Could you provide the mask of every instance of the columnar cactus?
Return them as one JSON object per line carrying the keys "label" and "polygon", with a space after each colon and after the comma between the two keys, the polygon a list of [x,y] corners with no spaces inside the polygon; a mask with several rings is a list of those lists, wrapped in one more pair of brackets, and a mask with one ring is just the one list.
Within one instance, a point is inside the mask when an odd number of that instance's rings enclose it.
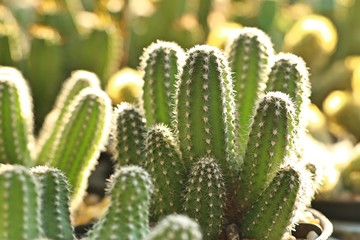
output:
{"label": "columnar cactus", "polygon": [[292,157],[294,132],[294,107],[289,97],[283,93],[279,92],[270,92],[260,99],[257,106],[255,115],[252,123],[248,142],[244,157],[244,162],[240,170],[239,177],[240,179],[236,199],[240,205],[241,210],[248,207],[259,195],[265,188],[275,175],[281,164]]}
{"label": "columnar cactus", "polygon": [[204,239],[215,239],[219,236],[221,227],[224,222],[225,202],[225,185],[221,170],[214,158],[204,157],[194,164],[191,170],[184,197],[184,212],[199,223],[202,228]]}
{"label": "columnar cactus", "polygon": [[194,221],[188,217],[183,215],[169,215],[160,222],[154,228],[145,238],[145,240],[165,240],[163,239],[170,240],[202,240],[202,235],[199,224]]}
{"label": "columnar cactus", "polygon": [[37,180],[29,173],[25,167],[18,165],[14,165],[0,164],[0,224],[0,238],[4,240],[12,240],[16,239],[21,240],[36,239],[43,236],[40,207],[40,189]]}
{"label": "columnar cactus", "polygon": [[182,209],[182,193],[184,189],[184,184],[183,180],[185,176],[185,169],[177,143],[170,129],[164,125],[160,124],[151,128],[147,131],[145,144],[146,150],[146,159],[145,168],[153,178],[155,190],[153,200],[152,199],[151,215],[153,221],[160,219],[166,215],[174,213],[180,213]]}
{"label": "columnar cactus", "polygon": [[41,204],[41,214],[42,226],[44,230],[44,234],[47,238],[55,240],[69,239],[74,239],[73,230],[70,219],[69,202],[69,187],[67,179],[63,173],[57,169],[51,168],[44,166],[38,166],[31,169],[31,173],[35,175],[40,184]]}
{"label": "columnar cactus", "polygon": [[112,181],[112,185],[110,189],[111,195],[111,204],[104,217],[97,222],[93,229],[89,233],[87,239],[91,240],[102,239],[143,239],[148,234],[149,228],[149,216],[150,198],[153,191],[153,185],[147,172],[141,168],[136,166],[126,166],[117,171],[111,180]]}
{"label": "columnar cactus", "polygon": [[8,67],[0,67],[0,163],[7,163],[27,165],[32,165],[32,159],[30,151],[34,146],[33,125],[32,100],[30,95],[28,86],[20,72],[14,68]]}
{"label": "columnar cactus", "polygon": [[143,165],[145,160],[145,154],[143,150],[144,146],[145,129],[146,121],[140,109],[134,105],[126,102],[122,102],[114,109],[113,123],[112,136],[114,141],[113,146],[114,158],[118,166],[131,165]]}
{"label": "columnar cactus", "polygon": [[195,46],[188,51],[184,68],[180,76],[180,80],[176,97],[176,117],[178,136],[180,144],[180,148],[187,168],[192,165],[192,160],[207,155],[211,155],[218,160],[224,170],[225,178],[232,173],[239,163],[235,155],[236,151],[235,136],[236,130],[234,124],[235,118],[235,105],[233,95],[231,75],[227,60],[217,48],[203,45],[204,46]]}
{"label": "columnar cactus", "polygon": [[142,71],[144,83],[144,90],[143,99],[146,119],[149,126],[150,126],[156,123],[162,123],[170,125],[173,111],[172,100],[175,93],[178,72],[182,69],[183,63],[185,56],[184,52],[181,47],[174,43],[168,42],[158,41],[152,44],[145,50],[141,59],[140,69]]}
{"label": "columnar cactus", "polygon": [[54,151],[54,142],[65,120],[65,113],[70,110],[68,109],[70,105],[74,99],[80,92],[82,90],[88,87],[100,89],[100,83],[98,77],[93,73],[86,71],[82,70],[78,70],[73,72],[70,77],[65,81],[59,94],[54,105],[53,109],[46,117],[38,137],[36,147],[37,149],[35,158],[38,165],[46,164],[49,161],[51,152]]}
{"label": "columnar cactus", "polygon": [[254,28],[244,28],[237,31],[228,42],[225,50],[228,57],[231,69],[233,73],[233,84],[235,92],[235,100],[237,112],[236,121],[237,126],[239,129],[238,134],[239,154],[242,156],[244,152],[248,137],[251,118],[254,113],[254,106],[258,99],[263,95],[270,70],[270,63],[273,57],[274,53],[271,40],[265,33],[258,29]]}

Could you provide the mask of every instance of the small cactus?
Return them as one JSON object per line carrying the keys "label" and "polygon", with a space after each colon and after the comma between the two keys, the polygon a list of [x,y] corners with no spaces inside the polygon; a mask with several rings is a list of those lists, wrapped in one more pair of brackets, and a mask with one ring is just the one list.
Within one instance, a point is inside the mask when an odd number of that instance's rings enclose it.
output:
{"label": "small cactus", "polygon": [[145,154],[143,150],[144,146],[145,129],[146,121],[140,109],[134,105],[126,102],[122,102],[116,107],[114,111],[113,123],[112,136],[114,140],[113,147],[114,154],[114,158],[118,166],[131,165],[138,165],[143,166],[145,159]]}
{"label": "small cactus", "polygon": [[0,163],[6,163],[26,165],[31,165],[33,161],[30,151],[34,147],[33,126],[32,100],[30,95],[28,86],[20,72],[14,68],[8,67],[0,67]]}
{"label": "small cactus", "polygon": [[102,239],[142,239],[149,233],[149,216],[150,198],[153,191],[153,186],[150,177],[147,172],[140,167],[134,166],[126,166],[117,171],[111,180],[112,184],[109,191],[111,194],[111,204],[104,217],[97,222],[92,230],[88,234],[87,239],[91,240]]}
{"label": "small cactus", "polygon": [[225,185],[221,170],[214,158],[204,157],[194,164],[191,170],[184,197],[184,212],[190,217],[199,223],[203,231],[204,239],[215,239],[219,236],[221,227],[224,222],[225,198]]}
{"label": "small cactus", "polygon": [[39,238],[43,236],[40,207],[40,195],[41,193],[39,184],[35,177],[30,174],[25,167],[18,165],[14,165],[0,164],[0,204],[1,202],[0,211],[0,239],[5,240],[26,240]]}
{"label": "small cactus", "polygon": [[55,240],[69,239],[74,239],[73,230],[70,219],[69,202],[69,187],[67,179],[63,173],[57,169],[51,168],[44,166],[38,166],[31,169],[31,173],[35,175],[40,184],[41,202],[41,210],[42,226],[44,230],[44,234],[47,238]]}
{"label": "small cactus", "polygon": [[274,53],[271,40],[265,33],[258,29],[254,28],[244,28],[237,31],[228,42],[225,50],[228,56],[231,69],[234,74],[233,82],[235,93],[235,100],[237,112],[237,126],[239,129],[238,133],[239,155],[243,155],[248,138],[251,119],[254,113],[254,106],[258,99],[263,96],[270,70],[270,66]]}
{"label": "small cactus", "polygon": [[170,129],[164,125],[160,124],[149,129],[147,132],[145,144],[146,148],[146,161],[145,168],[153,178],[155,191],[152,203],[152,218],[154,222],[169,214],[181,212],[182,201],[181,200],[184,183],[183,180],[185,176],[185,169],[177,143]]}
{"label": "small cactus", "polygon": [[171,103],[175,93],[178,72],[182,69],[185,54],[181,47],[174,43],[168,42],[158,41],[152,44],[145,50],[141,59],[140,67],[143,74],[144,84],[144,92],[143,97],[145,112],[147,123],[150,126],[156,123],[163,123],[169,125],[171,122],[173,107]]}
{"label": "small cactus", "polygon": [[188,217],[183,215],[170,215],[165,218],[152,229],[150,233],[145,237],[145,240],[165,240],[163,239],[170,240],[202,240],[202,235],[199,224],[194,221]]}

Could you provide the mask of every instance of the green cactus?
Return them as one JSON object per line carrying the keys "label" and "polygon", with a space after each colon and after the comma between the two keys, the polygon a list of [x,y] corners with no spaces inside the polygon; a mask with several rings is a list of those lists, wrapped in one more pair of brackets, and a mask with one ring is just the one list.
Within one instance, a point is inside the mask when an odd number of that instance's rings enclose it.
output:
{"label": "green cactus", "polygon": [[64,121],[54,143],[53,150],[50,155],[48,164],[61,170],[66,174],[72,187],[72,197],[70,205],[72,209],[76,208],[82,198],[87,186],[87,180],[96,163],[101,150],[105,148],[110,131],[111,117],[111,102],[109,98],[104,92],[99,89],[91,88],[86,88],[81,91],[74,99],[64,114]]}
{"label": "green cactus", "polygon": [[93,240],[100,239],[143,239],[149,231],[149,214],[150,198],[153,191],[153,186],[150,177],[146,171],[140,167],[134,166],[126,166],[117,171],[111,180],[112,184],[109,191],[111,194],[111,204],[103,218],[98,221],[88,235],[87,239]]}
{"label": "green cactus", "polygon": [[221,227],[224,222],[225,200],[225,185],[221,170],[215,159],[207,157],[204,157],[194,164],[191,170],[185,193],[184,202],[184,212],[190,217],[199,223],[203,231],[204,239],[215,239],[219,236]]}
{"label": "green cactus", "polygon": [[114,141],[113,147],[114,157],[118,166],[129,165],[144,165],[145,158],[145,154],[143,150],[144,146],[145,129],[146,121],[140,109],[134,105],[126,102],[122,102],[116,107],[114,111],[114,121],[113,127],[112,134]]}
{"label": "green cactus", "polygon": [[279,92],[269,92],[259,100],[253,122],[252,123],[248,142],[244,157],[244,163],[240,170],[239,177],[240,179],[236,199],[237,203],[240,204],[240,209],[246,208],[257,198],[274,176],[279,168],[279,166],[292,157],[294,134],[294,107],[289,97],[283,93]]}
{"label": "green cactus", "polygon": [[156,123],[163,123],[169,125],[171,124],[173,107],[171,103],[175,93],[177,79],[177,75],[182,68],[185,54],[182,48],[175,43],[169,42],[158,41],[150,45],[144,52],[141,58],[140,68],[142,72],[144,81],[143,92],[143,99],[146,119],[149,126],[151,126]]}
{"label": "green cactus", "polygon": [[202,234],[199,225],[194,221],[187,216],[179,215],[170,215],[165,218],[152,229],[150,233],[145,237],[145,240],[164,240],[162,239],[171,240],[202,240]]}
{"label": "green cactus", "polygon": [[31,169],[31,173],[35,175],[40,184],[41,204],[41,217],[45,236],[50,239],[56,240],[69,239],[74,239],[73,230],[70,219],[69,202],[69,185],[66,176],[62,172],[57,169],[51,168],[44,166],[38,166]]}
{"label": "green cactus", "polygon": [[185,167],[181,158],[181,154],[173,133],[171,131],[167,126],[160,124],[151,128],[147,131],[145,144],[146,148],[146,161],[145,168],[152,176],[154,183],[155,191],[152,203],[151,213],[152,221],[155,222],[166,215],[174,213],[181,213],[182,203],[181,199],[184,188]]}
{"label": "green cactus", "polygon": [[258,29],[254,28],[245,28],[237,31],[228,42],[225,50],[227,54],[234,77],[233,82],[235,93],[235,100],[237,112],[236,121],[237,126],[239,129],[238,133],[239,155],[243,156],[248,139],[251,120],[255,110],[254,106],[258,99],[263,97],[270,70],[270,65],[274,54],[274,50],[270,39],[265,33]]}
{"label": "green cactus", "polygon": [[0,163],[7,163],[27,165],[32,165],[31,149],[34,147],[34,140],[32,132],[33,124],[32,101],[27,83],[25,81],[21,73],[14,68],[8,67],[0,67]]}
{"label": "green cactus", "polygon": [[39,238],[43,236],[40,207],[40,193],[41,195],[39,184],[35,178],[35,177],[30,174],[25,167],[18,165],[14,165],[0,164],[0,224],[0,238],[3,240],[26,240]]}
{"label": "green cactus", "polygon": [[305,205],[302,200],[302,198],[307,191],[308,185],[307,179],[308,181],[307,173],[303,170],[293,167],[288,166],[278,171],[275,177],[266,189],[261,194],[257,200],[252,204],[248,211],[244,214],[240,224],[240,231],[243,237],[257,239],[282,239],[283,236],[287,234],[291,234],[291,230],[297,221],[298,213],[305,211]]}
{"label": "green cactus", "polygon": [[180,144],[180,148],[187,168],[192,165],[192,159],[202,157],[205,155],[212,155],[218,160],[224,171],[226,180],[239,164],[238,160],[235,156],[236,150],[235,138],[236,134],[236,130],[234,125],[235,117],[235,106],[232,89],[232,82],[227,60],[217,48],[203,45],[204,46],[195,46],[188,51],[185,66],[180,76],[180,80],[176,96],[176,117],[178,136]]}
{"label": "green cactus", "polygon": [[81,70],[77,70],[72,73],[70,77],[65,81],[59,94],[57,98],[53,109],[46,117],[43,125],[41,129],[37,140],[36,149],[36,161],[37,165],[42,165],[47,163],[50,159],[50,155],[54,150],[53,148],[55,147],[54,143],[63,123],[66,119],[64,118],[67,111],[74,98],[78,95],[80,91],[88,87],[100,89],[100,84],[99,80],[95,74],[87,71]]}

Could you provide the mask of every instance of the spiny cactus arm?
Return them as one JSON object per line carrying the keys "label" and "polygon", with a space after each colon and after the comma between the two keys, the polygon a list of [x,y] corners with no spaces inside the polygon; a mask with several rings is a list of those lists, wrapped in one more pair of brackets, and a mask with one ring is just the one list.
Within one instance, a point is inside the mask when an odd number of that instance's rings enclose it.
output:
{"label": "spiny cactus arm", "polygon": [[309,187],[308,176],[307,178],[308,173],[303,169],[296,167],[287,166],[278,171],[273,180],[256,201],[252,205],[244,215],[240,223],[240,230],[242,237],[258,239],[282,239],[283,235],[290,234],[290,232],[297,222],[299,213],[305,211],[305,205],[303,201],[303,196],[306,194]]}
{"label": "spiny cactus arm", "polygon": [[294,131],[294,107],[290,99],[286,94],[279,92],[269,92],[258,101],[256,112],[251,127],[249,139],[244,157],[244,162],[239,173],[239,182],[236,197],[237,203],[241,209],[245,208],[255,200],[274,176],[280,165],[288,159],[292,157]]}
{"label": "spiny cactus arm", "polygon": [[249,127],[254,111],[254,106],[258,99],[263,96],[270,69],[270,63],[274,54],[274,50],[270,38],[262,31],[256,28],[243,28],[235,32],[228,41],[226,47],[225,51],[228,57],[231,69],[233,73],[233,82],[235,93],[235,100],[237,112],[236,123],[239,129],[238,134],[239,153],[241,157],[244,153],[249,133]]}
{"label": "spiny cactus arm", "polygon": [[184,187],[185,167],[183,163],[178,145],[172,132],[166,125],[160,124],[151,128],[147,131],[145,144],[146,158],[145,168],[153,178],[155,191],[151,207],[151,220],[155,222],[167,215],[181,212],[182,208],[182,194]]}
{"label": "spiny cactus arm", "polygon": [[295,112],[296,116],[295,120],[300,128],[305,128],[307,121],[307,112],[310,105],[310,88],[309,73],[307,69],[304,61],[299,57],[293,54],[289,53],[280,53],[275,56],[272,64],[268,82],[266,92],[273,91],[279,91],[288,94],[294,103],[295,107]]}
{"label": "spiny cactus arm", "polygon": [[71,209],[75,209],[82,198],[87,186],[87,180],[91,172],[97,163],[97,159],[100,153],[105,147],[110,131],[112,109],[111,108],[111,102],[108,96],[100,89],[86,88],[79,93],[70,105],[64,116],[64,122],[56,137],[54,150],[50,157],[51,161],[50,165],[63,171],[68,178],[73,191],[70,205]]}
{"label": "spiny cactus arm", "polygon": [[145,238],[145,240],[161,240],[165,239],[170,240],[202,240],[202,235],[199,224],[194,221],[188,217],[183,215],[170,215],[166,217],[161,221],[157,224]]}
{"label": "spiny cactus arm", "polygon": [[40,206],[41,204],[40,199],[41,189],[37,180],[29,173],[25,167],[17,165],[0,164],[0,239],[5,240],[12,240],[16,239],[21,240],[35,239],[43,236],[43,232],[41,218]]}
{"label": "spiny cactus arm", "polygon": [[143,239],[148,234],[149,228],[149,214],[150,200],[153,190],[153,185],[149,175],[143,168],[136,166],[127,166],[119,169],[111,179],[111,187],[109,191],[111,198],[111,204],[103,218],[100,219],[89,233],[86,239],[92,240],[101,239]]}
{"label": "spiny cactus arm", "polygon": [[157,41],[145,49],[141,58],[140,69],[142,73],[144,82],[143,91],[143,101],[147,123],[150,126],[159,123],[170,124],[173,110],[172,98],[175,93],[177,77],[183,66],[184,62],[185,54],[182,48],[175,43],[161,41]]}
{"label": "spiny cactus arm", "polygon": [[43,166],[36,166],[29,171],[36,177],[40,184],[41,192],[41,215],[44,232],[44,234],[47,238],[55,240],[69,239],[75,239],[70,219],[69,202],[69,185],[66,177],[60,170]]}
{"label": "spiny cactus arm", "polygon": [[8,67],[0,67],[0,163],[8,163],[26,165],[34,164],[32,158],[30,151],[34,146],[33,125],[32,99],[31,98],[29,89],[21,73],[14,68]]}
{"label": "spiny cactus arm", "polygon": [[176,121],[181,151],[187,168],[192,165],[191,160],[206,155],[212,155],[220,162],[225,173],[230,174],[239,164],[235,156],[236,151],[235,136],[236,129],[234,125],[235,117],[235,106],[232,87],[232,82],[227,60],[217,48],[203,45],[193,47],[188,51],[185,65],[181,75],[176,96]]}
{"label": "spiny cactus arm", "polygon": [[144,147],[144,139],[146,130],[145,126],[146,122],[141,110],[133,104],[130,104],[126,102],[121,103],[115,108],[113,117],[112,140],[113,138],[112,150],[114,153],[114,158],[118,166],[131,165],[144,165],[145,158]]}
{"label": "spiny cactus arm", "polygon": [[221,227],[224,222],[225,198],[225,185],[221,170],[215,160],[215,159],[208,157],[204,157],[197,161],[192,168],[185,192],[183,209],[185,214],[192,218],[199,223],[203,231],[204,239],[217,239],[221,231]]}
{"label": "spiny cactus arm", "polygon": [[88,87],[100,89],[100,82],[97,76],[93,73],[87,71],[81,70],[76,71],[72,72],[71,76],[64,82],[60,93],[57,98],[53,109],[46,117],[43,125],[39,134],[36,149],[36,161],[38,165],[46,164],[49,160],[49,156],[54,149],[54,142],[58,133],[63,123],[65,114],[68,110],[69,106],[74,99],[80,92],[82,90]]}

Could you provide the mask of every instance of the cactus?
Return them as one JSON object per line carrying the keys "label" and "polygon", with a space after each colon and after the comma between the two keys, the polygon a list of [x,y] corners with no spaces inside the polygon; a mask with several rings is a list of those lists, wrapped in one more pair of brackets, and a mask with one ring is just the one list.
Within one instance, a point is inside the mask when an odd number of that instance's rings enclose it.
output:
{"label": "cactus", "polygon": [[44,230],[44,234],[47,238],[55,240],[68,239],[74,239],[73,232],[73,228],[70,221],[70,215],[68,203],[69,203],[69,187],[67,179],[63,173],[57,169],[45,167],[46,166],[38,166],[31,169],[31,173],[35,175],[40,184],[41,192],[41,210],[42,226]]}
{"label": "cactus", "polygon": [[217,48],[203,45],[204,46],[195,46],[188,51],[185,65],[181,75],[176,97],[176,117],[178,136],[181,150],[186,167],[189,168],[192,159],[201,157],[205,155],[212,155],[217,159],[224,170],[225,178],[232,173],[239,164],[238,160],[235,156],[236,151],[234,118],[235,116],[234,110],[235,106],[232,89],[232,82],[227,60]]}
{"label": "cactus", "polygon": [[63,85],[60,93],[56,100],[55,105],[52,111],[46,116],[45,120],[38,137],[36,146],[37,150],[36,157],[35,156],[37,165],[45,164],[49,161],[51,152],[53,152],[55,147],[54,143],[63,123],[65,120],[64,118],[65,114],[68,110],[70,104],[74,99],[79,92],[87,87],[95,88],[100,89],[100,84],[99,80],[95,74],[83,70],[74,71],[71,75],[71,77],[66,80]]}
{"label": "cactus", "polygon": [[244,163],[240,170],[239,176],[240,180],[237,193],[236,200],[240,205],[241,209],[247,208],[258,196],[272,179],[281,165],[292,157],[294,134],[294,107],[288,96],[280,92],[270,92],[259,100],[253,122],[251,125],[251,130],[244,158]]}
{"label": "cactus", "polygon": [[144,92],[143,97],[145,112],[147,123],[150,126],[156,123],[163,123],[169,125],[171,121],[173,106],[171,105],[175,92],[177,79],[176,78],[178,73],[182,68],[185,54],[181,47],[174,43],[158,41],[150,45],[144,52],[141,58],[141,62],[140,67],[143,75],[144,83]]}
{"label": "cactus", "polygon": [[191,170],[188,183],[185,191],[184,204],[184,210],[188,216],[195,219],[201,225],[204,236],[204,239],[216,239],[220,234],[219,230],[224,222],[225,198],[225,186],[223,177],[220,169],[215,159],[207,157],[204,157],[194,164]]}
{"label": "cactus", "polygon": [[199,225],[194,221],[186,216],[180,215],[169,215],[160,222],[155,227],[145,238],[145,240],[161,240],[165,239],[170,240],[202,240],[202,234]]}
{"label": "cactus", "polygon": [[98,239],[143,239],[149,230],[149,215],[150,197],[153,191],[153,186],[150,177],[146,171],[139,167],[135,166],[126,166],[117,171],[111,180],[112,182],[109,192],[111,192],[111,205],[103,218],[98,221],[92,230],[88,234],[87,239],[93,240]]}
{"label": "cactus", "polygon": [[231,69],[234,73],[234,78],[233,82],[235,93],[235,100],[237,112],[236,120],[237,122],[237,127],[239,128],[238,135],[239,153],[241,157],[244,154],[245,148],[248,138],[251,119],[254,113],[254,106],[257,100],[263,96],[270,70],[270,66],[274,53],[271,40],[265,33],[258,29],[254,28],[245,28],[237,31],[228,42],[225,50],[228,56]]}
{"label": "cactus", "polygon": [[307,173],[304,171],[295,167],[288,166],[280,170],[269,185],[244,215],[241,221],[240,227],[240,231],[245,238],[264,239],[282,239],[283,235],[290,234],[291,230],[294,226],[297,220],[298,213],[305,210],[305,206],[302,200],[302,198],[308,188]]}
{"label": "cactus", "polygon": [[145,168],[152,176],[154,183],[155,191],[152,203],[151,216],[154,222],[166,215],[181,212],[182,204],[181,198],[184,184],[183,180],[185,176],[185,167],[181,158],[181,154],[173,134],[169,128],[164,125],[160,124],[149,129],[147,132],[145,144],[146,148],[146,161]]}
{"label": "cactus", "polygon": [[28,86],[20,72],[13,68],[9,67],[0,67],[0,128],[0,163],[7,163],[28,165],[32,165],[32,158],[30,152],[34,145],[34,140],[32,132],[33,124],[32,104],[32,100],[30,95]]}
{"label": "cactus", "polygon": [[66,174],[72,187],[72,192],[71,208],[75,209],[82,197],[86,188],[87,182],[90,172],[94,167],[101,150],[104,149],[110,131],[111,117],[111,102],[107,95],[102,91],[98,89],[86,88],[79,93],[72,102],[64,115],[64,121],[54,143],[53,150],[50,155],[48,164],[61,170]]}
{"label": "cactus", "polygon": [[114,140],[114,158],[119,166],[126,165],[143,165],[145,160],[145,155],[143,151],[145,132],[145,127],[146,121],[139,108],[133,105],[126,102],[123,102],[117,106],[114,112],[114,124],[112,134]]}
{"label": "cactus", "polygon": [[40,189],[39,184],[35,178],[35,177],[30,174],[25,167],[17,165],[0,164],[0,201],[1,205],[0,216],[0,238],[4,240],[11,240],[15,239],[22,240],[35,239],[43,236],[40,208]]}

